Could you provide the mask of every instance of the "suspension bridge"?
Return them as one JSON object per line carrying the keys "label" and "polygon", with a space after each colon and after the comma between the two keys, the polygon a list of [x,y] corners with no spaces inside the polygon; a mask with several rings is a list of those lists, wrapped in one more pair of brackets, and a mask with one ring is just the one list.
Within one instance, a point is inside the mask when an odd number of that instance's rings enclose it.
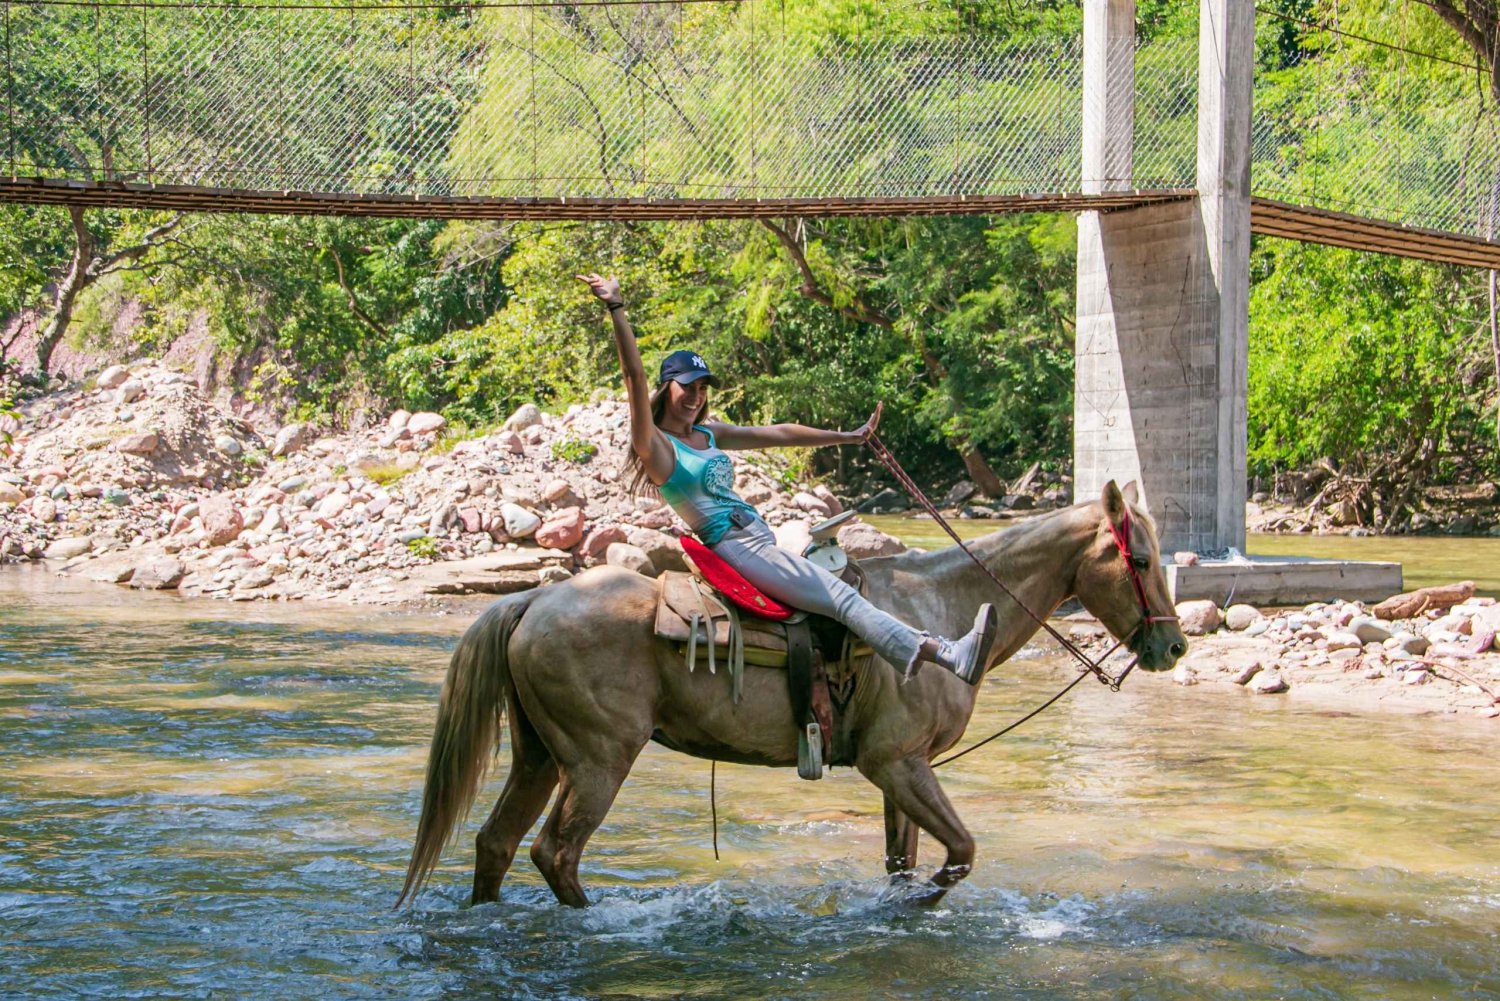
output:
{"label": "suspension bridge", "polygon": [[1363,41],[1333,30],[1314,53],[1316,86],[1291,89],[1274,68],[1257,67],[1256,52],[1282,24],[1244,0],[1200,0],[1197,38],[1138,38],[1134,0],[1086,0],[1083,37],[1019,43],[963,26],[900,39],[797,28],[795,0],[637,0],[366,3],[350,0],[226,4],[220,0],[4,0],[5,131],[0,201],[157,209],[498,219],[659,219],[1064,211],[1080,213],[1075,470],[1079,497],[1109,477],[1142,479],[1171,548],[1243,546],[1249,235],[1256,233],[1484,268],[1500,268],[1500,118],[1476,78],[1432,73],[1433,61],[1391,45],[1383,61],[1350,58]]}

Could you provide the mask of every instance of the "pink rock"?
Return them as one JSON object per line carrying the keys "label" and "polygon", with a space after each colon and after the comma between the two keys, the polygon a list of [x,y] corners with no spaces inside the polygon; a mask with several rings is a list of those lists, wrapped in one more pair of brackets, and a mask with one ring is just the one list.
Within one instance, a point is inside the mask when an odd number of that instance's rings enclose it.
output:
{"label": "pink rock", "polygon": [[155,451],[158,445],[158,436],[151,432],[144,432],[124,436],[116,441],[116,450],[130,454],[143,455],[148,455]]}
{"label": "pink rock", "polygon": [[335,492],[326,495],[317,508],[317,513],[320,518],[331,520],[335,518],[349,506],[350,499],[347,494]]}
{"label": "pink rock", "polygon": [[221,546],[233,541],[243,529],[243,520],[238,511],[230,504],[223,502],[215,502],[211,504],[206,503],[201,517],[207,543],[212,546]]}
{"label": "pink rock", "polygon": [[586,562],[602,560],[610,544],[628,542],[628,534],[625,528],[619,525],[596,526],[582,542],[577,555]]}
{"label": "pink rock", "polygon": [[907,547],[897,539],[864,522],[856,520],[848,523],[841,527],[837,535],[838,542],[850,558],[859,559],[891,555],[904,551]]}
{"label": "pink rock", "polygon": [[439,414],[431,412],[419,412],[411,416],[406,425],[406,430],[413,435],[421,435],[434,433],[442,429],[446,424],[446,419]]}
{"label": "pink rock", "polygon": [[484,520],[482,512],[474,508],[461,508],[458,513],[459,520],[465,533],[470,534],[475,534],[485,530]]}
{"label": "pink rock", "polygon": [[387,422],[387,426],[391,431],[398,432],[404,431],[407,427],[412,415],[408,410],[400,409],[390,415]]}
{"label": "pink rock", "polygon": [[543,489],[542,494],[543,500],[549,503],[570,506],[578,506],[581,501],[573,490],[572,485],[565,479],[557,478],[547,483]]}
{"label": "pink rock", "polygon": [[102,371],[96,380],[96,386],[101,389],[112,389],[117,388],[129,379],[129,370],[121,365],[113,365]]}
{"label": "pink rock", "polygon": [[569,549],[578,544],[582,537],[584,526],[584,515],[582,509],[577,507],[568,507],[558,511],[549,517],[535,533],[535,539],[539,545],[554,549]]}
{"label": "pink rock", "polygon": [[813,494],[803,491],[798,491],[792,500],[796,507],[820,518],[827,518],[833,513],[824,502]]}
{"label": "pink rock", "polygon": [[501,436],[499,440],[501,444],[509,453],[522,456],[525,452],[525,444],[520,435],[514,432],[510,432]]}
{"label": "pink rock", "polygon": [[830,515],[836,515],[844,511],[844,506],[829,488],[822,484],[818,484],[813,487],[811,492],[829,509]]}
{"label": "pink rock", "polygon": [[185,565],[176,558],[165,556],[143,562],[135,568],[128,583],[132,588],[164,590],[175,589],[186,575]]}
{"label": "pink rock", "polygon": [[642,528],[661,529],[671,526],[676,518],[669,507],[663,506],[652,510],[634,512],[626,516],[632,523]]}
{"label": "pink rock", "polygon": [[176,535],[188,529],[192,523],[192,519],[179,514],[173,520],[169,529],[169,535]]}

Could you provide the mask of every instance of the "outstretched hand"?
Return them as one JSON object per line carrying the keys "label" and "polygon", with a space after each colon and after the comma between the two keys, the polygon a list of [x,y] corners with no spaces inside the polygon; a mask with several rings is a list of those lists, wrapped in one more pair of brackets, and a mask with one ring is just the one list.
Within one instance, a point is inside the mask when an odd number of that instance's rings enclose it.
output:
{"label": "outstretched hand", "polygon": [[865,424],[854,432],[860,442],[868,442],[870,438],[876,431],[883,408],[883,401],[877,403],[875,410]]}
{"label": "outstretched hand", "polygon": [[600,299],[608,303],[621,301],[620,283],[615,276],[604,277],[596,273],[574,275],[576,278],[588,284],[593,293]]}

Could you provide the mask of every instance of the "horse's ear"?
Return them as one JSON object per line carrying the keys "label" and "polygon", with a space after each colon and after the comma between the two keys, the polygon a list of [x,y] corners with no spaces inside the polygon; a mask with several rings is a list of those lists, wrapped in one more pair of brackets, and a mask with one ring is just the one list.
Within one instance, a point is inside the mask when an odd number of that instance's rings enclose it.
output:
{"label": "horse's ear", "polygon": [[1118,526],[1124,521],[1127,511],[1125,498],[1115,481],[1111,479],[1104,485],[1101,501],[1105,514],[1111,525]]}
{"label": "horse's ear", "polygon": [[1125,485],[1122,489],[1122,494],[1125,501],[1132,506],[1139,506],[1140,501],[1139,494],[1138,481],[1132,480]]}

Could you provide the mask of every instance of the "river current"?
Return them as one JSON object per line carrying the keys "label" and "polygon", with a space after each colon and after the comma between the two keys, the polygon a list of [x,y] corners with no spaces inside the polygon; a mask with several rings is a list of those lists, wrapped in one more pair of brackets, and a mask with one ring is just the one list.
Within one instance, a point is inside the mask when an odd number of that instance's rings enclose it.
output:
{"label": "river current", "polygon": [[[1017,733],[939,773],[980,847],[976,873],[932,912],[901,907],[885,882],[880,797],[850,769],[811,784],[786,771],[721,765],[718,778],[720,862],[713,859],[707,765],[649,745],[585,856],[582,876],[597,905],[581,913],[560,908],[523,855],[496,904],[466,909],[474,828],[500,788],[496,775],[416,908],[392,911],[413,833],[435,700],[449,650],[480,604],[450,615],[198,602],[59,581],[42,570],[7,569],[0,578],[0,996],[22,998],[635,998],[1426,999],[1500,998],[1500,832],[1493,721],[1324,714],[1273,699],[1175,687],[1167,677],[1135,675],[1118,695],[1090,682]],[[988,680],[970,735],[990,732],[1052,694],[1071,674],[1057,653],[1031,647]],[[924,870],[939,861],[935,843],[923,836]]]}

